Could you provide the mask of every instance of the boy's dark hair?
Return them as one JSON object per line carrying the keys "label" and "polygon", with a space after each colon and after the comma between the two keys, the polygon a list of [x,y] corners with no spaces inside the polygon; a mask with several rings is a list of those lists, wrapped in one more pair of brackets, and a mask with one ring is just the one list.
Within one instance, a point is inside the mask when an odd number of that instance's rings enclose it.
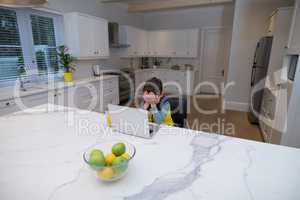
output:
{"label": "boy's dark hair", "polygon": [[147,80],[143,88],[143,92],[147,91],[148,92],[152,92],[156,95],[160,95],[161,94],[163,89],[163,85],[161,80],[155,77],[154,77],[149,80]]}

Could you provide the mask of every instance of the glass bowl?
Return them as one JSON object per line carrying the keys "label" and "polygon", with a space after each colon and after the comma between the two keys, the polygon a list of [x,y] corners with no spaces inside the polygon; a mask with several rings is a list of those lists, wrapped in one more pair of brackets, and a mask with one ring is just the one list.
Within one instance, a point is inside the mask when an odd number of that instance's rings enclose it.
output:
{"label": "glass bowl", "polygon": [[[135,146],[128,142],[124,141],[114,140],[110,140],[112,141],[106,141],[99,143],[96,144],[90,147],[84,152],[83,157],[84,161],[89,165],[92,170],[96,171],[97,175],[98,178],[103,181],[114,181],[118,180],[123,177],[126,173],[128,169],[129,163],[134,157],[136,153],[136,149]],[[112,149],[113,145],[118,143],[122,143],[125,144],[127,156],[121,163],[115,165],[107,164],[107,161],[105,165],[106,166],[100,166],[94,165],[89,162],[90,158],[90,155],[93,150],[101,150],[106,158],[107,154],[112,154]]]}

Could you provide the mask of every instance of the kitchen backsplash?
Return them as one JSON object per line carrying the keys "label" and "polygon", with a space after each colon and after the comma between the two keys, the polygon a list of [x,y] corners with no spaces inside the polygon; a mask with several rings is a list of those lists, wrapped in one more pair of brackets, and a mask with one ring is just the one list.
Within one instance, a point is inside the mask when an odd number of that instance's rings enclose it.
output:
{"label": "kitchen backsplash", "polygon": [[74,74],[74,80],[79,79],[93,77],[92,68],[93,65],[99,65],[105,69],[119,69],[126,68],[137,65],[137,59],[120,58],[118,54],[119,49],[111,49],[110,55],[110,59],[96,60],[85,60],[77,61],[76,64],[76,70]]}

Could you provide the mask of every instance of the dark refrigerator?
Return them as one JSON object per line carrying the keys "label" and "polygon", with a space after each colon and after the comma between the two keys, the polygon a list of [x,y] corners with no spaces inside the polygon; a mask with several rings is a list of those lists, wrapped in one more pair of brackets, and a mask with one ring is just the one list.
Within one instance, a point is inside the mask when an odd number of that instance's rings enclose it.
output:
{"label": "dark refrigerator", "polygon": [[[252,68],[251,83],[251,92],[250,107],[250,111],[248,114],[248,118],[251,123],[256,124],[257,124],[259,120],[257,114],[260,113],[264,90],[264,84],[265,84],[264,80],[267,76],[268,68],[270,57],[272,47],[273,37],[264,37],[260,39],[260,40],[257,44]],[[258,91],[257,86],[259,86],[259,90]]]}

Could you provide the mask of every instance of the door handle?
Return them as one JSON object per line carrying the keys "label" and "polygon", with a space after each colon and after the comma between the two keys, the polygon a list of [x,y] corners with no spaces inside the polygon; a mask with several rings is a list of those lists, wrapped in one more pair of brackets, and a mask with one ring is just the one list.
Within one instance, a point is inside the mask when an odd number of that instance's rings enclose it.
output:
{"label": "door handle", "polygon": [[221,72],[221,73],[224,78],[225,74],[225,72],[224,68]]}
{"label": "door handle", "polygon": [[253,67],[251,77],[251,86],[254,86],[255,75],[256,71],[256,67]]}

